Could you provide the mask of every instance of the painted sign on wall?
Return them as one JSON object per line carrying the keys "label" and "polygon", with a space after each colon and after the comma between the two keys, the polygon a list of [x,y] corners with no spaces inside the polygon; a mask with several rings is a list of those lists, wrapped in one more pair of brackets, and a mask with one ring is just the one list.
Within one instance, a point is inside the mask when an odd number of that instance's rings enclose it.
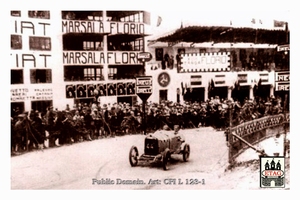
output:
{"label": "painted sign on wall", "polygon": [[64,65],[101,65],[105,64],[114,65],[134,65],[138,64],[140,65],[143,63],[138,60],[138,53],[140,52],[129,52],[121,51],[109,52],[105,53],[101,51],[64,51],[63,54],[63,61]]}
{"label": "painted sign on wall", "polygon": [[52,88],[30,88],[24,87],[26,88],[18,88],[12,89],[10,90],[11,96],[11,102],[17,102],[29,100],[37,101],[46,100],[52,100],[53,98],[53,93]]}
{"label": "painted sign on wall", "polygon": [[214,71],[229,71],[230,63],[230,53],[228,52],[222,52],[220,53],[193,53],[181,54],[181,68],[180,72],[195,72]]}
{"label": "painted sign on wall", "polygon": [[275,91],[289,91],[290,89],[290,72],[288,71],[283,71],[281,72],[275,72]]}

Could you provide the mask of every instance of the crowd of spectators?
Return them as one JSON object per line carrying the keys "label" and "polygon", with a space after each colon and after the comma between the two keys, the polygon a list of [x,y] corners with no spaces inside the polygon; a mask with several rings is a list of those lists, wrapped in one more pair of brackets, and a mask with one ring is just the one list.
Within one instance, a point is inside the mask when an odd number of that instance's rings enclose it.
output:
{"label": "crowd of spectators", "polygon": [[[146,127],[143,126],[142,120],[142,116],[144,116],[142,104],[137,104],[131,105],[128,103],[101,104],[93,103],[89,105],[80,103],[71,108],[67,105],[65,110],[59,110],[49,107],[46,113],[32,110],[29,112],[24,112],[11,118],[11,147],[12,153],[18,153],[34,149],[39,149],[84,141],[89,141],[109,137],[113,137],[128,134],[138,134],[149,133],[167,127],[172,130],[174,125],[178,125],[183,129],[210,126],[218,130],[225,130],[229,125],[229,110],[231,110],[231,122],[233,126],[237,125],[241,123],[265,116],[278,114],[283,112],[282,102],[280,98],[271,97],[264,100],[260,98],[246,100],[243,102],[221,99],[217,96],[204,102],[190,102],[178,103],[170,101],[162,101],[159,103],[147,102],[145,106],[145,121]],[[49,141],[49,145],[45,146],[45,141]]]}

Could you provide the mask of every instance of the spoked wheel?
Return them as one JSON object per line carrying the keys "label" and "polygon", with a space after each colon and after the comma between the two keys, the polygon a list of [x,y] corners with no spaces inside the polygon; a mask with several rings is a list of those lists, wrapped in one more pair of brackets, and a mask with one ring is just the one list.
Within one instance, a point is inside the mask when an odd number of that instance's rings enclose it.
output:
{"label": "spoked wheel", "polygon": [[184,146],[183,153],[183,159],[186,163],[188,161],[190,154],[190,148],[189,144],[185,144]]}
{"label": "spoked wheel", "polygon": [[171,154],[170,156],[170,151],[169,150],[165,150],[165,151],[162,156],[162,160],[163,168],[164,170],[168,170],[168,162],[170,158]]}
{"label": "spoked wheel", "polygon": [[138,150],[136,146],[132,146],[129,153],[129,160],[130,164],[132,167],[137,165],[138,163]]}

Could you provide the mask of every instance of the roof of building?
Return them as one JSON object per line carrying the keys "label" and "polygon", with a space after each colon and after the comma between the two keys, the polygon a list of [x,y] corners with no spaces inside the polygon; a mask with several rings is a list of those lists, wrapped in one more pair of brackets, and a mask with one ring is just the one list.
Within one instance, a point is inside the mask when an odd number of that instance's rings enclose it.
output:
{"label": "roof of building", "polygon": [[289,30],[269,29],[260,29],[241,27],[235,27],[213,26],[188,26],[190,27],[179,28],[174,32],[168,35],[157,38],[154,42],[163,42],[176,43],[183,42],[202,43],[207,42],[222,43],[226,42],[233,43],[241,43],[241,42],[245,43],[268,44],[285,44],[289,43]]}

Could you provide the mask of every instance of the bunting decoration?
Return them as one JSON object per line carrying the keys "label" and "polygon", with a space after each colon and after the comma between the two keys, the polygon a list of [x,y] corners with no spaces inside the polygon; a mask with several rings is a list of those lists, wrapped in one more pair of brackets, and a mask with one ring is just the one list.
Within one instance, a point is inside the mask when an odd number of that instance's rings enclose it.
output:
{"label": "bunting decoration", "polygon": [[282,21],[274,20],[274,27],[284,27],[285,23],[286,22]]}
{"label": "bunting decoration", "polygon": [[213,97],[214,96],[214,92],[215,84],[213,80],[212,78],[208,85],[208,95],[209,97]]}
{"label": "bunting decoration", "polygon": [[261,96],[260,92],[262,83],[262,79],[259,79],[258,83],[256,84],[255,85],[253,89],[254,95],[255,96]]}

